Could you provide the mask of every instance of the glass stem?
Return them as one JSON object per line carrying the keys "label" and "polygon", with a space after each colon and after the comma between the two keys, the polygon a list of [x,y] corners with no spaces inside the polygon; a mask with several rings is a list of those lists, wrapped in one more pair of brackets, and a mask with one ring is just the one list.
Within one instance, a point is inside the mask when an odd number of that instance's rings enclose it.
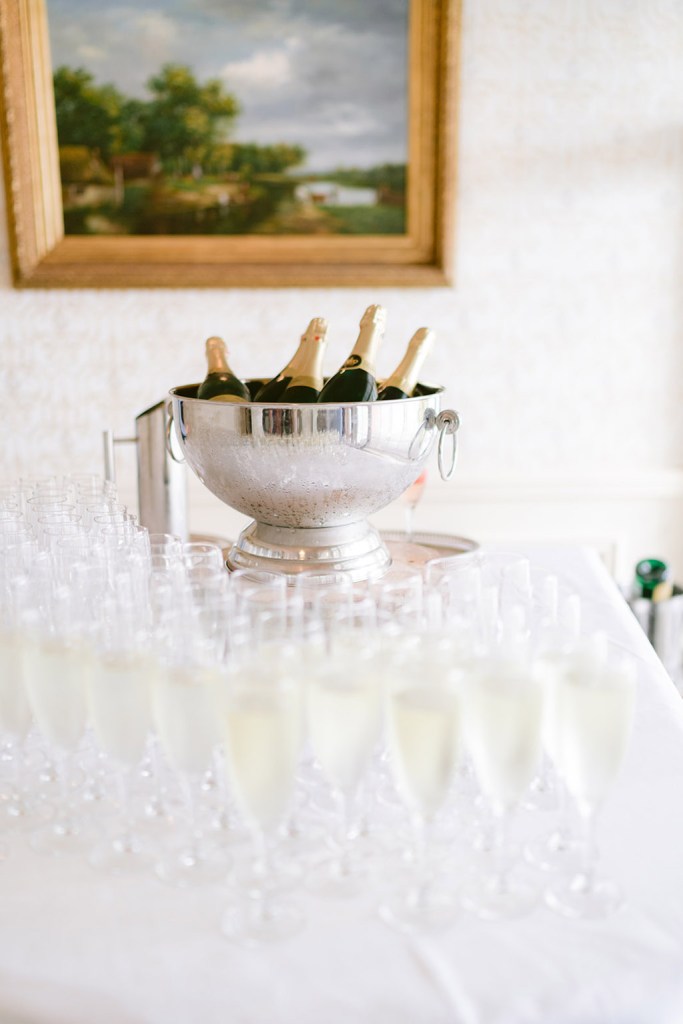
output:
{"label": "glass stem", "polygon": [[133,846],[133,829],[131,805],[130,769],[126,768],[122,768],[118,774],[118,784],[122,818],[122,828],[121,839],[124,846],[128,850]]}
{"label": "glass stem", "polygon": [[559,780],[557,784],[557,797],[558,819],[557,825],[554,832],[554,844],[556,848],[563,849],[571,843],[571,832],[569,820],[569,816],[570,804],[568,798],[568,792],[563,781]]}
{"label": "glass stem", "polygon": [[264,923],[270,917],[270,906],[271,888],[269,884],[271,876],[271,865],[269,844],[265,830],[257,827],[254,832],[254,852],[256,869],[261,877],[261,882],[258,888],[258,894],[253,902],[254,918],[257,923]]}
{"label": "glass stem", "polygon": [[236,828],[234,816],[231,812],[231,806],[229,789],[226,772],[224,756],[220,748],[216,747],[213,753],[213,762],[218,791],[218,808],[212,823],[216,829],[230,832]]}
{"label": "glass stem", "polygon": [[152,777],[152,798],[151,803],[154,814],[161,816],[165,816],[165,793],[162,778],[163,767],[162,766],[162,760],[156,736],[152,735],[149,742],[149,751],[150,765]]}
{"label": "glass stem", "polygon": [[493,888],[500,892],[504,892],[507,887],[510,866],[509,857],[509,831],[510,813],[507,807],[497,806],[494,810],[494,824],[495,832],[493,849],[494,857],[494,867],[492,879]]}
{"label": "glass stem", "polygon": [[584,884],[587,889],[592,889],[594,885],[597,856],[596,833],[596,816],[595,809],[584,804],[580,809],[583,832],[583,846],[581,862],[581,873],[584,880]]}
{"label": "glass stem", "polygon": [[58,819],[55,825],[56,830],[66,833],[73,831],[73,823],[71,814],[70,785],[69,756],[65,750],[58,750],[55,763],[59,793],[59,810]]}
{"label": "glass stem", "polygon": [[22,777],[20,761],[22,754],[22,748],[18,740],[14,739],[7,742],[5,758],[9,760],[9,795],[10,813],[18,816],[24,812],[24,802],[22,788]]}
{"label": "glass stem", "polygon": [[192,780],[186,775],[181,776],[181,784],[188,814],[190,834],[189,852],[195,861],[199,858],[199,836],[197,806]]}
{"label": "glass stem", "polygon": [[427,858],[426,854],[427,848],[426,834],[427,824],[423,814],[414,814],[413,819],[415,875],[416,880],[415,897],[417,905],[422,906],[426,903],[430,886],[430,880],[427,868]]}
{"label": "glass stem", "polygon": [[414,509],[415,507],[411,502],[405,506],[405,528],[406,538],[408,541],[412,541],[414,526]]}
{"label": "glass stem", "polygon": [[339,853],[338,862],[341,874],[345,875],[349,873],[351,868],[351,847],[350,840],[351,818],[351,802],[347,794],[340,790],[338,792],[338,798],[340,810],[340,828]]}

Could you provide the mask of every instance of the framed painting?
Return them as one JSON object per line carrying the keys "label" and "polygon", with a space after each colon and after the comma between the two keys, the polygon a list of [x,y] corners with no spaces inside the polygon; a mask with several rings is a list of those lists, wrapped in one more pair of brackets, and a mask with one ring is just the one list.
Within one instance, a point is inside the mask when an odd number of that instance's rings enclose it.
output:
{"label": "framed painting", "polygon": [[14,282],[19,287],[122,287],[437,286],[451,283],[456,167],[456,93],[460,0],[349,0],[161,0],[150,8],[72,0],[0,0],[0,123]]}

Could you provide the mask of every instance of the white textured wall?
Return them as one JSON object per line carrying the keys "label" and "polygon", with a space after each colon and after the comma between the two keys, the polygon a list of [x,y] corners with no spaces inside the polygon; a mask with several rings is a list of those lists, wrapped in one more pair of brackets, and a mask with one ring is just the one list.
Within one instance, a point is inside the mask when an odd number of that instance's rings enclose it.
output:
{"label": "white textured wall", "polygon": [[[380,371],[395,362],[412,329],[429,322],[439,334],[427,377],[449,384],[449,398],[463,415],[462,454],[457,481],[441,485],[434,470],[421,520],[427,526],[484,538],[589,539],[615,558],[617,570],[626,575],[635,555],[659,552],[683,565],[683,0],[464,0],[455,288],[432,290],[362,289],[231,291],[15,291],[11,288],[4,225],[0,231],[0,389],[3,400],[2,476],[42,470],[100,468],[102,428],[130,435],[136,412],[159,399],[170,386],[203,376],[203,340],[211,333],[223,334],[232,348],[234,368],[245,376],[274,373],[287,358],[310,316],[323,314],[330,322],[329,370],[342,360],[356,334],[358,317],[370,301],[386,304],[390,319]],[[234,517],[222,515],[199,487],[193,487],[193,528],[234,530]],[[131,487],[132,457],[121,457],[124,487]],[[381,523],[399,522],[397,508],[380,515]]]}

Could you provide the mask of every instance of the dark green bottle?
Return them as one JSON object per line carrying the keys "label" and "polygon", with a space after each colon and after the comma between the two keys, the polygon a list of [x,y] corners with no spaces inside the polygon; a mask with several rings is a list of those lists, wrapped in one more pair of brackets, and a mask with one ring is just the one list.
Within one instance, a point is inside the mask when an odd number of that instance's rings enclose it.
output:
{"label": "dark green bottle", "polygon": [[266,378],[253,378],[244,381],[250,393],[251,401],[256,401],[257,394],[263,389],[264,385],[268,382]]}
{"label": "dark green bottle", "polygon": [[360,331],[355,346],[347,359],[337,373],[329,379],[321,391],[318,399],[320,403],[373,402],[377,397],[377,385],[375,375],[375,362],[376,352],[384,334],[386,319],[386,310],[380,305],[371,305],[365,312],[360,322]]}
{"label": "dark green bottle", "polygon": [[292,375],[296,368],[297,362],[301,355],[305,337],[305,332],[301,337],[300,343],[295,353],[289,363],[274,377],[266,382],[257,393],[254,400],[260,403],[274,403],[279,401],[284,391],[291,381]]}
{"label": "dark green bottle", "polygon": [[648,598],[655,603],[664,600],[668,600],[673,594],[673,580],[669,564],[659,559],[641,559],[635,567],[634,591],[637,596]]}
{"label": "dark green bottle", "polygon": [[304,336],[304,345],[289,384],[284,391],[279,401],[286,404],[311,403],[316,403],[323,385],[322,365],[326,344],[327,323],[322,317],[312,320]]}
{"label": "dark green bottle", "polygon": [[378,400],[383,401],[409,398],[413,394],[421,368],[433,344],[434,338],[434,332],[428,328],[420,328],[415,332],[408,345],[403,358],[394,371],[383,381],[378,393]]}
{"label": "dark green bottle", "polygon": [[205,378],[199,386],[197,393],[197,398],[215,401],[242,403],[251,401],[250,392],[246,386],[231,370],[228,364],[226,345],[220,337],[212,336],[206,342],[206,354],[208,366],[208,371]]}
{"label": "dark green bottle", "polygon": [[[310,362],[310,353],[316,351],[320,347],[323,351],[326,343],[327,321],[323,318],[318,317],[311,320],[306,330],[301,337],[300,343],[293,357],[284,369],[274,378],[267,382],[257,394],[255,400],[260,403],[269,403],[311,401],[317,401],[317,390],[314,398],[284,398],[285,392],[292,384],[297,375],[305,374],[304,365]],[[321,376],[318,391],[323,384]]]}

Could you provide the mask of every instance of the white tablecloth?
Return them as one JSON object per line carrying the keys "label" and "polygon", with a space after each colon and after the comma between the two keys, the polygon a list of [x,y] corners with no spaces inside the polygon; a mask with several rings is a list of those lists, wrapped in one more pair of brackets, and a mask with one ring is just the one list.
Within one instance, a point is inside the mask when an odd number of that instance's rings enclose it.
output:
{"label": "white tablecloth", "polygon": [[596,555],[581,548],[535,548],[529,552],[535,564],[557,573],[582,595],[586,626],[606,629],[611,639],[636,655],[640,667],[635,729],[627,760],[601,815],[599,841],[604,869],[621,883],[628,897],[625,907],[606,922],[577,922],[559,918],[541,906],[527,919],[487,924],[465,914],[449,932],[416,938],[391,929],[376,917],[371,899],[325,901],[303,896],[309,924],[299,936],[258,950],[246,950],[227,942],[217,929],[223,895],[219,886],[191,891],[172,889],[149,877],[104,878],[78,858],[41,858],[22,841],[0,868],[0,1022],[86,1024],[272,1024],[536,1024],[682,1024],[683,1003],[683,702]]}

